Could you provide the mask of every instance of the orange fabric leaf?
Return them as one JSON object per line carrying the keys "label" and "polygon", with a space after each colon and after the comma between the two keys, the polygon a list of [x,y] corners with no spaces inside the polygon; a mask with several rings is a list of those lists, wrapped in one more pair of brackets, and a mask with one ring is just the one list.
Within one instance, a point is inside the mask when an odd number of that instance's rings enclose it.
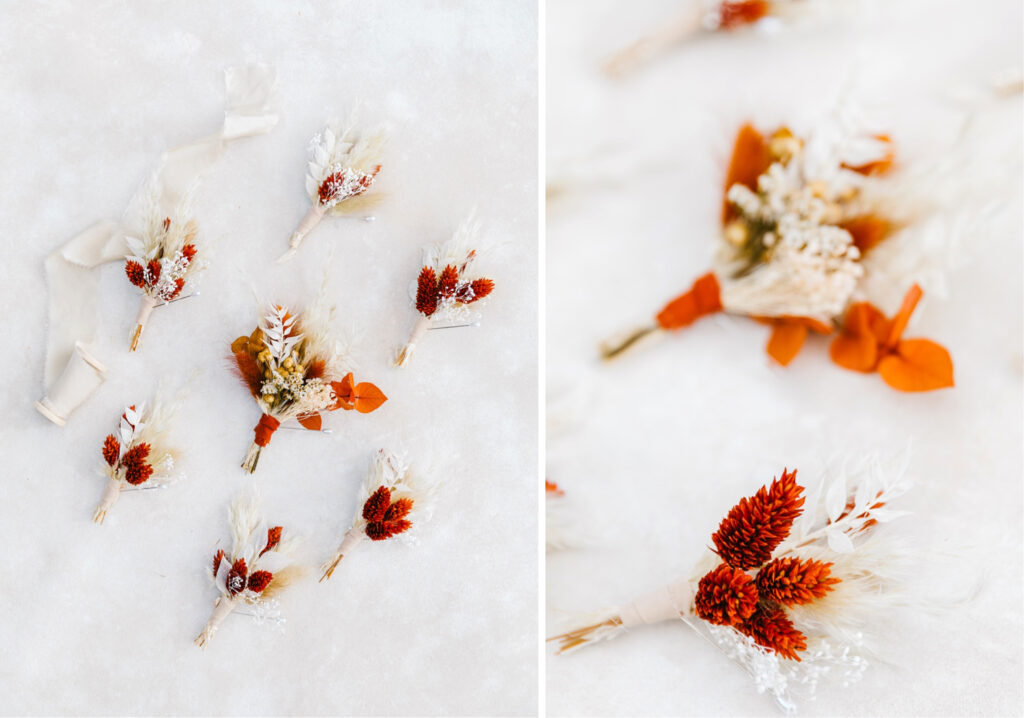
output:
{"label": "orange fabric leaf", "polygon": [[362,413],[369,413],[380,407],[387,399],[386,395],[374,384],[367,382],[362,382],[355,387],[353,403],[356,410]]}
{"label": "orange fabric leaf", "polygon": [[894,353],[883,357],[878,366],[878,371],[883,380],[892,387],[899,390],[909,392],[929,391],[954,386],[952,359],[947,350],[939,344],[926,339],[909,339],[899,342]]}
{"label": "orange fabric leaf", "polygon": [[766,347],[767,353],[782,366],[787,366],[800,351],[808,333],[808,329],[806,325],[794,322],[779,321],[773,324],[772,332]]}
{"label": "orange fabric leaf", "polygon": [[717,279],[713,273],[709,273],[696,280],[690,290],[673,300],[657,314],[656,319],[659,325],[665,329],[675,329],[687,326],[703,316],[723,310],[720,295],[720,287]]}
{"label": "orange fabric leaf", "polygon": [[322,418],[320,414],[311,414],[308,415],[297,417],[297,421],[305,428],[309,430],[318,431],[322,429]]}
{"label": "orange fabric leaf", "polygon": [[[742,125],[737,134],[732,155],[726,176],[724,191],[726,193],[736,183],[742,184],[753,191],[757,191],[757,178],[766,171],[771,164],[771,156],[768,144],[765,139],[750,123]],[[727,199],[723,199],[722,222],[724,223],[735,217],[736,212]]]}
{"label": "orange fabric leaf", "polygon": [[829,351],[833,362],[840,366],[854,371],[869,372],[874,370],[878,362],[880,343],[888,332],[889,322],[877,308],[866,301],[852,305],[847,313],[842,331],[833,341]]}
{"label": "orange fabric leaf", "polygon": [[876,215],[863,215],[858,217],[854,217],[839,225],[840,228],[845,230],[851,234],[854,244],[862,254],[876,246],[881,242],[892,232],[894,225],[887,220]]}

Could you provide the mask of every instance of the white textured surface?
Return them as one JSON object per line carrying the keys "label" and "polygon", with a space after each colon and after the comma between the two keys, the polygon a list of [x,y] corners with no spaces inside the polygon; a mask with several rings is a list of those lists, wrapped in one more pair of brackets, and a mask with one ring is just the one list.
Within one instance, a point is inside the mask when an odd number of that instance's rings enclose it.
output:
{"label": "white textured surface", "polygon": [[[531,3],[274,3],[55,2],[5,5],[0,12],[0,110],[2,293],[5,319],[0,537],[2,551],[0,712],[8,714],[527,714],[536,707],[536,93],[536,10]],[[137,357],[126,352],[138,298],[118,263],[101,269],[105,321],[97,350],[110,368],[109,380],[62,430],[48,423],[31,408],[41,389],[46,307],[44,255],[98,218],[119,215],[162,151],[220,127],[225,66],[255,60],[277,65],[282,119],[272,134],[235,143],[207,178],[197,203],[197,220],[216,252],[198,298],[155,312]],[[330,555],[355,511],[355,495],[374,449],[400,439],[414,458],[430,455],[447,483],[419,545],[365,544],[323,585],[311,578],[282,595],[285,631],[231,616],[204,654],[193,645],[216,595],[206,576],[215,545],[228,541],[228,501],[243,488],[259,487],[268,519],[307,535],[304,557],[315,565]],[[304,301],[316,290],[326,263],[342,324],[358,327],[359,377],[377,383],[391,399],[374,415],[331,414],[332,435],[279,431],[252,479],[238,468],[260,414],[227,367],[228,344],[257,320],[251,288],[280,301]],[[311,235],[293,264],[273,266],[309,203],[303,188],[307,141],[332,116],[344,117],[359,98],[366,118],[394,125],[373,225],[329,218]],[[500,249],[490,266],[498,285],[479,329],[431,333],[408,369],[392,369],[389,360],[416,320],[406,292],[417,271],[421,244],[445,240],[473,206]],[[179,424],[187,480],[165,491],[124,495],[101,528],[89,520],[102,491],[99,448],[125,403],[148,399],[162,376],[179,385],[194,368],[200,370]]]}
{"label": "white textured surface", "polygon": [[[967,557],[941,562],[922,572],[940,578],[936,599],[953,600],[979,581],[977,595],[936,616],[910,617],[881,637],[887,666],[876,660],[860,684],[848,690],[823,690],[801,709],[804,715],[1018,715],[1022,713],[1021,198],[1021,98],[987,98],[982,83],[995,73],[1021,65],[1021,8],[1018,2],[843,3],[846,15],[781,34],[709,38],[679,49],[624,81],[609,82],[595,70],[602,58],[675,13],[676,0],[643,4],[554,0],[548,3],[548,170],[557,178],[582,179],[550,205],[547,242],[549,391],[577,396],[577,425],[562,420],[548,442],[548,471],[588,520],[595,548],[548,555],[548,634],[566,616],[623,603],[688,571],[729,506],[789,465],[813,482],[820,461],[835,452],[897,452],[913,442],[911,472],[921,483],[904,501],[916,514],[900,521],[908,535],[923,545]],[[911,162],[950,142],[971,106],[981,111],[965,140],[988,174],[961,178],[970,186],[997,187],[1003,202],[987,234],[972,235],[962,250],[962,266],[949,275],[948,299],[929,292],[914,317],[907,336],[928,336],[945,344],[956,359],[956,389],[914,397],[889,390],[878,377],[848,373],[828,363],[826,340],[813,338],[786,371],[771,367],[763,351],[767,328],[746,320],[713,317],[603,367],[595,363],[598,341],[644,321],[706,269],[717,224],[721,181],[733,131],[744,120],[805,126],[828,108],[856,65],[857,92]],[[547,657],[547,704],[550,715],[776,715],[771,699],[758,693],[742,671],[682,624],[642,629],[571,655]],[[973,106],[952,98],[974,96]]]}

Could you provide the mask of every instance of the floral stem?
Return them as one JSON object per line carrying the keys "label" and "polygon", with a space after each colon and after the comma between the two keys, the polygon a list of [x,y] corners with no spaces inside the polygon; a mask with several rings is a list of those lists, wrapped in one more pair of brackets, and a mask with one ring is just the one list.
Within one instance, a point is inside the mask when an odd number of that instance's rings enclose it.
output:
{"label": "floral stem", "polygon": [[195,640],[195,644],[204,650],[206,645],[218,629],[220,625],[236,607],[236,601],[225,596],[221,596],[215,601],[213,613],[203,631],[199,634]]}
{"label": "floral stem", "polygon": [[255,472],[262,448],[257,444],[254,441],[250,446],[241,465],[242,468],[251,474]]}
{"label": "floral stem", "polygon": [[111,476],[106,486],[100,503],[95,510],[93,517],[93,521],[99,524],[103,523],[107,513],[118,500],[121,490],[121,482]]}
{"label": "floral stem", "polygon": [[430,317],[420,316],[415,325],[408,341],[398,354],[395,363],[395,367],[401,367],[406,365],[411,359],[412,354],[415,347],[425,334],[429,327],[431,321]]}
{"label": "floral stem", "polygon": [[130,351],[136,351],[144,328],[148,320],[150,315],[157,304],[156,300],[148,295],[143,295],[138,313],[136,319],[136,326],[131,339],[130,347]]}
{"label": "floral stem", "polygon": [[607,344],[602,347],[601,354],[603,359],[607,361],[615,358],[623,353],[646,337],[658,331],[660,327],[656,325],[651,325],[637,330],[628,335],[625,339],[617,343]]}

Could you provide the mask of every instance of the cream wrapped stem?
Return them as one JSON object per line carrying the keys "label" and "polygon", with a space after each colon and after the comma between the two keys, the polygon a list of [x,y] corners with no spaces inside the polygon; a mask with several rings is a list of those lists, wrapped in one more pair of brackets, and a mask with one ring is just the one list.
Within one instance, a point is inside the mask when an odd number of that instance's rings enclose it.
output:
{"label": "cream wrapped stem", "polygon": [[225,596],[219,596],[214,603],[214,609],[208,622],[201,633],[196,638],[194,643],[201,648],[205,648],[207,644],[216,632],[225,619],[234,611],[238,604],[243,600],[239,598],[229,598]]}
{"label": "cream wrapped stem", "polygon": [[403,348],[399,352],[395,362],[395,366],[400,367],[406,366],[411,359],[415,347],[423,338],[431,322],[431,318],[426,316],[420,316],[415,324],[409,339]]}
{"label": "cream wrapped stem", "polygon": [[147,294],[142,296],[130,345],[130,351],[136,351],[143,331],[153,310],[157,305],[158,300]]}
{"label": "cream wrapped stem", "polygon": [[546,640],[558,642],[558,653],[569,652],[585,645],[612,638],[631,628],[674,620],[693,615],[693,603],[694,591],[693,584],[688,579],[682,579],[651,592],[639,596],[620,608],[582,620],[579,626]]}
{"label": "cream wrapped stem", "polygon": [[330,578],[344,556],[353,550],[366,538],[366,534],[363,529],[351,528],[345,535],[342,540],[333,557],[322,565],[321,569],[323,573],[320,579],[321,582]]}
{"label": "cream wrapped stem", "polygon": [[107,513],[117,501],[120,496],[121,488],[121,482],[114,478],[110,478],[106,486],[100,502],[95,511],[93,517],[93,522],[101,524],[104,522]]}
{"label": "cream wrapped stem", "polygon": [[317,227],[322,220],[326,210],[319,202],[315,202],[303,218],[289,239],[289,249],[276,261],[279,265],[289,260],[295,255],[306,236]]}

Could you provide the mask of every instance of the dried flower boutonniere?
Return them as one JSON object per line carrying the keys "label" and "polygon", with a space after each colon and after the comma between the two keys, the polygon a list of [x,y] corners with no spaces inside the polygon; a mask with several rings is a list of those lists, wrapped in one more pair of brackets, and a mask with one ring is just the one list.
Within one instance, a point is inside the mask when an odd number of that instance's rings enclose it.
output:
{"label": "dried flower boutonniere", "polygon": [[291,236],[288,251],[277,261],[281,263],[288,260],[295,254],[305,237],[318,225],[325,215],[345,216],[364,209],[377,200],[373,197],[366,197],[364,193],[370,189],[381,169],[381,156],[386,137],[382,130],[363,132],[351,125],[343,129],[327,127],[311,141],[306,190],[310,197],[312,206]]}
{"label": "dried flower boutonniere", "polygon": [[142,291],[142,298],[130,344],[130,351],[137,350],[142,333],[154,308],[196,294],[195,286],[206,263],[199,254],[197,240],[197,225],[191,217],[189,198],[183,200],[172,218],[160,214],[159,199],[161,192],[156,180],[151,183],[141,239],[126,234],[125,240],[129,253],[126,258],[125,271],[128,280]]}
{"label": "dried flower boutonniere", "polygon": [[785,18],[801,11],[803,5],[807,4],[805,0],[703,0],[705,1],[685,3],[685,9],[678,15],[664,22],[658,30],[643,37],[615,54],[603,65],[607,73],[614,75],[623,75],[645,63],[668,49],[700,34],[728,32],[751,26],[769,17]]}
{"label": "dried flower boutonniere", "polygon": [[237,338],[231,346],[237,373],[249,389],[263,414],[254,430],[255,438],[241,466],[250,473],[255,471],[262,448],[268,445],[273,434],[283,422],[294,419],[305,429],[317,431],[322,428],[322,412],[340,409],[371,413],[388,400],[378,387],[368,382],[355,383],[340,343],[330,340],[328,329],[331,313],[318,304],[305,313],[292,314],[286,307],[279,305],[269,306],[259,326],[249,335]]}
{"label": "dried flower boutonniere", "polygon": [[461,224],[451,239],[441,246],[425,247],[422,266],[416,285],[414,307],[420,315],[406,344],[400,351],[395,362],[395,366],[405,366],[410,360],[415,347],[428,330],[471,326],[475,326],[479,316],[470,305],[486,297],[493,291],[494,283],[491,279],[475,276],[474,265],[479,256],[479,224],[472,216]]}
{"label": "dried flower boutonniere", "polygon": [[408,532],[428,521],[432,514],[437,483],[429,481],[411,469],[399,454],[380,450],[375,457],[360,492],[358,504],[360,508],[332,558],[323,564],[321,581],[329,579],[345,555],[349,553],[365,539],[373,541],[382,541],[398,536],[406,539],[411,538]]}
{"label": "dried flower boutonniere", "polygon": [[176,464],[178,450],[167,443],[167,434],[180,401],[165,402],[159,394],[150,407],[133,405],[126,407],[120,419],[117,434],[110,434],[105,438],[102,448],[102,454],[105,464],[103,473],[108,479],[101,501],[95,510],[92,520],[102,524],[108,512],[118,500],[122,492],[165,487],[177,479],[170,475]]}
{"label": "dried flower boutonniere", "polygon": [[867,635],[885,614],[908,603],[901,586],[908,559],[878,525],[906,514],[889,508],[890,502],[910,488],[901,468],[891,477],[872,459],[852,471],[849,482],[843,474],[823,486],[819,498],[805,511],[804,488],[796,483],[796,472],[788,472],[733,507],[710,538],[714,548],[705,554],[690,576],[639,598],[618,609],[590,617],[579,626],[549,640],[558,641],[560,654],[619,635],[631,627],[680,619],[710,639],[751,673],[761,691],[769,689],[782,707],[793,710],[794,690],[814,691],[819,680],[829,673],[848,683],[859,678],[867,665],[863,653]]}
{"label": "dried flower boutonniere", "polygon": [[[886,212],[887,174],[894,164],[893,144],[885,135],[841,137],[826,132],[812,136],[806,143],[783,127],[766,138],[748,124],[738,133],[726,181],[726,194],[722,210],[723,227],[714,271],[699,278],[689,290],[669,303],[656,316],[656,322],[603,349],[604,358],[611,359],[650,334],[687,327],[701,317],[722,311],[747,316],[772,326],[766,352],[781,365],[788,365],[801,349],[809,332],[828,334],[840,326],[844,331],[833,347],[832,358],[842,367],[879,373],[890,386],[903,391],[926,391],[953,386],[953,363],[947,351],[931,340],[900,340],[921,291],[915,284],[908,293],[903,308],[891,322],[871,305],[851,303],[869,269],[869,255],[903,226]],[[869,333],[879,338],[870,352],[867,347]]]}
{"label": "dried flower boutonniere", "polygon": [[226,618],[239,607],[246,604],[257,609],[265,607],[274,596],[303,574],[303,570],[289,560],[297,544],[296,538],[291,534],[285,534],[281,526],[268,526],[261,518],[257,499],[240,497],[232,504],[229,515],[232,538],[232,548],[230,554],[221,549],[216,551],[212,564],[212,578],[219,592],[212,614],[206,626],[195,640],[196,645],[204,648]]}

